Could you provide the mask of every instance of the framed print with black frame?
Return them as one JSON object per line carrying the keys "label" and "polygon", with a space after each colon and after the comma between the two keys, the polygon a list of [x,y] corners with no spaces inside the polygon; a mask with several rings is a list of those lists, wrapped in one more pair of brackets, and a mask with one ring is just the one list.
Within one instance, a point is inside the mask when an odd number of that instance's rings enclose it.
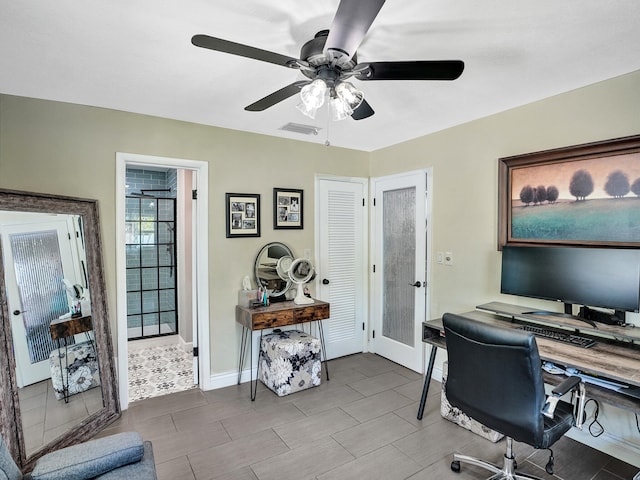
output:
{"label": "framed print with black frame", "polygon": [[273,192],[273,217],[274,229],[303,229],[303,190],[296,189],[274,188]]}
{"label": "framed print with black frame", "polygon": [[249,237],[260,237],[260,194],[226,193],[226,238]]}

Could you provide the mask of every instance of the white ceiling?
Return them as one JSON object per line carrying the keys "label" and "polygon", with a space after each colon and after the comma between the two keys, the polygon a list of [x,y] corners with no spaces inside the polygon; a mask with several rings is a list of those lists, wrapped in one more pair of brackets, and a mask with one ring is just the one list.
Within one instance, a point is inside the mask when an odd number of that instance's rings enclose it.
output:
{"label": "white ceiling", "polygon": [[[299,48],[318,31],[329,27],[339,0],[134,0],[0,0],[0,93],[4,93],[115,109],[324,144],[327,137],[332,145],[366,151],[372,151],[488,115],[640,69],[640,0],[387,0],[358,51],[358,61],[462,59],[467,67],[459,79],[451,82],[403,81],[354,81],[377,114],[367,119],[328,123],[324,110],[314,121],[297,112],[297,95],[262,112],[246,112],[243,107],[302,77],[299,72],[271,64],[194,47],[189,39],[199,32],[299,58]],[[278,130],[288,122],[314,125],[321,129],[317,136],[307,136]]]}

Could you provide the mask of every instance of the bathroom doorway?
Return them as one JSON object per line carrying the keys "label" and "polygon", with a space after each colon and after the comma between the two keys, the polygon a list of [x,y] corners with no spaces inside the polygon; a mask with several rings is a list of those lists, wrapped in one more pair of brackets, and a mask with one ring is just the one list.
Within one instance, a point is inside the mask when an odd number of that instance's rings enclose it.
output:
{"label": "bathroom doorway", "polygon": [[207,164],[203,162],[121,153],[117,155],[117,192],[118,336],[118,363],[121,405],[124,410],[129,402],[195,387],[206,389],[209,369],[208,324],[198,320],[208,318],[207,273],[197,265],[206,265]]}
{"label": "bathroom doorway", "polygon": [[127,336],[129,341],[168,335],[178,335],[179,312],[177,307],[176,270],[177,258],[176,209],[177,169],[157,170],[150,170],[128,167],[126,171],[126,201],[125,206],[127,309]]}

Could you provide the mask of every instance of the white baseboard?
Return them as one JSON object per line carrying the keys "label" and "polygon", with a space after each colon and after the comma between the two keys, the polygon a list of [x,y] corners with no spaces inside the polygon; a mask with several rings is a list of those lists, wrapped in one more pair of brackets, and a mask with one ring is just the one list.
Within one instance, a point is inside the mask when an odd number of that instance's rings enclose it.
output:
{"label": "white baseboard", "polygon": [[632,443],[625,439],[605,431],[600,437],[594,437],[589,434],[585,427],[582,431],[574,427],[566,434],[569,438],[603,452],[613,457],[640,468],[640,445]]}
{"label": "white baseboard", "polygon": [[[209,385],[211,386],[211,390],[222,388],[235,385],[238,383],[238,372],[236,371],[212,375],[210,379]],[[257,368],[253,369],[253,371],[246,369],[242,371],[241,379],[241,383],[248,382],[252,378],[255,380],[257,373]]]}
{"label": "white baseboard", "polygon": [[179,340],[178,342],[179,346],[184,352],[188,353],[192,353],[193,351],[193,342],[185,342],[183,338],[179,335]]}

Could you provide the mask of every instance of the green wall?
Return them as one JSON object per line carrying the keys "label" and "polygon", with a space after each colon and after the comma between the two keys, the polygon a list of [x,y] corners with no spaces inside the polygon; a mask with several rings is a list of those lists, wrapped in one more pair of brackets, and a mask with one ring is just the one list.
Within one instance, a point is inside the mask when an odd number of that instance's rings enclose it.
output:
{"label": "green wall", "polygon": [[[368,175],[368,153],[318,145],[112,110],[12,96],[0,95],[0,188],[5,188],[99,199],[107,290],[114,344],[117,348],[116,301],[116,151],[209,162],[209,256],[211,371],[213,375],[236,370],[240,331],[234,316],[237,292],[245,275],[252,275],[255,256],[265,243],[278,240],[289,244],[299,256],[305,248],[314,249],[314,181],[316,173],[364,177]],[[226,192],[261,194],[262,237],[257,238],[226,239],[224,201]],[[305,230],[275,231],[272,227],[272,190],[275,186],[304,189]]]}
{"label": "green wall", "polygon": [[[481,303],[497,299],[517,303],[514,297],[499,298],[499,254],[496,248],[497,216],[497,159],[501,157],[631,135],[640,134],[640,72],[636,72],[370,153],[281,139],[129,113],[41,100],[0,95],[0,187],[99,199],[108,295],[114,339],[116,334],[115,309],[116,286],[115,231],[115,153],[122,152],[206,161],[209,165],[210,216],[209,273],[211,296],[210,318],[211,370],[213,375],[232,372],[236,365],[239,330],[234,321],[234,308],[242,277],[251,273],[254,256],[265,242],[279,240],[290,244],[296,252],[314,248],[314,174],[373,177],[429,167],[433,169],[433,209],[431,254],[446,250],[454,253],[454,266],[432,265],[431,318],[447,311],[466,311]],[[224,192],[260,193],[262,197],[262,238],[226,239],[224,229]],[[271,226],[271,193],[273,187],[302,188],[305,192],[305,229],[301,231],[274,231]],[[614,440],[604,439],[604,450],[629,444],[638,449],[632,417],[604,407],[603,417],[609,420]]]}
{"label": "green wall", "polygon": [[432,264],[431,318],[435,318],[448,310],[459,311],[469,310],[481,303],[497,300],[515,303],[519,300],[511,295],[499,299],[500,256],[497,249],[498,158],[608,139],[640,134],[640,71],[481,119],[371,153],[370,158],[370,176],[375,177],[427,167],[433,167],[433,212],[431,253],[445,251],[454,253],[454,266]]}
{"label": "green wall", "polygon": [[[640,134],[640,71],[517,108],[371,153],[370,158],[370,176],[375,177],[428,167],[433,169],[433,193],[432,243],[428,250],[433,256],[437,252],[453,252],[453,267],[432,262],[430,318],[437,318],[447,311],[460,312],[473,310],[477,305],[491,301],[500,301],[557,310],[562,310],[552,303],[499,294],[501,257],[497,249],[498,201],[498,159],[503,157]],[[600,408],[600,421],[605,427],[605,434],[595,439],[586,431],[571,434],[576,439],[640,467],[640,444],[634,416],[627,411],[603,404]],[[627,314],[628,319],[640,326],[640,314]],[[440,371],[445,355],[439,353],[435,371]],[[593,406],[587,412],[592,416]]]}

